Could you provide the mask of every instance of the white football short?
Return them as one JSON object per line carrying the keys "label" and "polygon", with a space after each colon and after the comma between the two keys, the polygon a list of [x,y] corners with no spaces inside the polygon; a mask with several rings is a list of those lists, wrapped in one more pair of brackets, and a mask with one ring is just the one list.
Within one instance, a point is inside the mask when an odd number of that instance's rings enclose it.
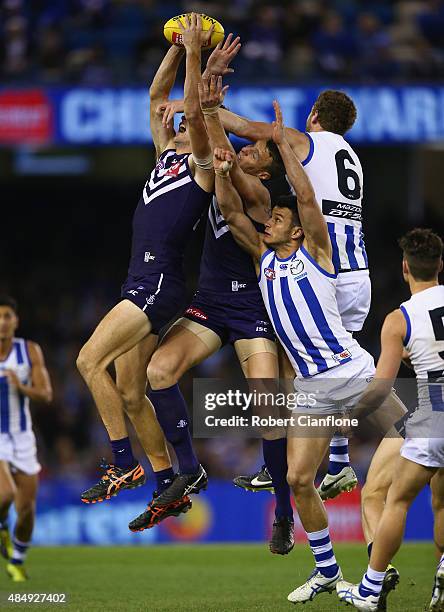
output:
{"label": "white football short", "polygon": [[444,438],[406,438],[401,449],[401,456],[413,462],[426,467],[431,467],[440,468],[444,467]]}
{"label": "white football short", "polygon": [[369,311],[371,302],[371,283],[368,270],[355,270],[357,271],[344,272],[338,274],[336,285],[336,296],[339,310],[344,328],[348,331],[353,332],[361,331]]}
{"label": "white football short", "polygon": [[25,432],[5,433],[0,433],[0,461],[4,461],[9,463],[12,471],[17,470],[23,472],[28,475],[33,475],[40,472],[41,466],[38,461],[37,456],[36,440],[33,431],[23,431]]}
{"label": "white football short", "polygon": [[[308,378],[296,378],[294,382],[295,392],[304,394],[307,398],[311,394],[305,406],[299,404],[295,412],[307,414],[332,414],[345,413],[353,409],[362,393],[367,387],[375,372],[375,366],[373,357],[358,345],[351,350],[352,360],[327,371]],[[357,355],[353,356],[354,351]]]}

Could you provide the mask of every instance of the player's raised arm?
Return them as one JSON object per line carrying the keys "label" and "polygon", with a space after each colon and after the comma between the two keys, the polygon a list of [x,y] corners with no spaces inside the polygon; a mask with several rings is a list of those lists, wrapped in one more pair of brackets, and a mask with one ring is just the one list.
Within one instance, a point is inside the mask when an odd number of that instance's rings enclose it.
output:
{"label": "player's raised arm", "polygon": [[273,124],[273,139],[278,148],[285,166],[287,176],[296,194],[297,199],[299,216],[304,233],[307,248],[311,255],[323,265],[331,267],[331,243],[324,217],[315,197],[315,193],[312,185],[300,162],[297,158],[286,138],[282,112],[278,102],[274,100],[275,120]]}
{"label": "player's raised arm", "polygon": [[31,385],[26,385],[21,383],[16,374],[12,370],[7,370],[6,374],[11,385],[15,387],[19,393],[28,397],[33,401],[37,402],[48,403],[52,402],[52,388],[48,372],[45,363],[42,351],[39,345],[33,342],[28,341],[27,346],[31,363]]}
{"label": "player's raised arm", "polygon": [[[254,141],[259,140],[267,140],[272,138],[273,131],[273,127],[271,123],[250,120],[234,113],[226,109],[221,109],[220,114],[221,120],[224,128],[239,137]],[[310,146],[310,142],[308,136],[304,133],[294,128],[289,128],[285,127],[285,136],[297,158],[301,161],[305,160],[309,154]]]}
{"label": "player's raised arm", "polygon": [[390,393],[399,370],[404,350],[403,342],[406,334],[406,322],[400,308],[388,314],[385,320],[381,332],[381,352],[373,379],[369,384],[354,410],[354,416],[362,419],[379,408]]}
{"label": "player's raised arm", "polygon": [[260,235],[249,218],[244,212],[241,198],[231,182],[230,171],[234,160],[235,154],[231,151],[217,147],[214,152],[213,161],[215,176],[215,188],[217,201],[220,209],[225,219],[236,242],[253,257],[257,269],[263,251],[266,250],[262,242]]}
{"label": "player's raised arm", "polygon": [[150,126],[157,157],[169,146],[173,147],[172,139],[174,135],[174,128],[172,124],[166,125],[162,125],[163,112],[160,110],[161,104],[167,102],[176,78],[178,68],[184,54],[183,49],[177,46],[172,45],[166,54],[153,79],[150,89]]}
{"label": "player's raised arm", "polygon": [[[220,148],[235,152],[220,121],[219,112],[220,107],[223,102],[228,86],[223,86],[221,76],[217,77],[214,74],[210,79],[202,78],[199,84],[199,95],[201,108],[204,115],[211,147],[213,149]],[[269,209],[270,203],[270,196],[268,191],[258,178],[247,174],[240,167],[235,154],[230,174],[233,184],[240,196],[243,203],[248,205],[257,207],[262,210]]]}
{"label": "player's raised arm", "polygon": [[192,152],[190,163],[196,179],[206,191],[212,191],[214,184],[214,179],[212,163],[212,151],[207,134],[205,122],[200,106],[198,91],[198,85],[201,74],[201,46],[212,36],[213,27],[206,32],[202,32],[202,25],[201,16],[193,12],[189,17],[185,15],[185,25],[178,21],[182,34],[182,38],[186,53],[186,74],[184,90],[184,108]]}

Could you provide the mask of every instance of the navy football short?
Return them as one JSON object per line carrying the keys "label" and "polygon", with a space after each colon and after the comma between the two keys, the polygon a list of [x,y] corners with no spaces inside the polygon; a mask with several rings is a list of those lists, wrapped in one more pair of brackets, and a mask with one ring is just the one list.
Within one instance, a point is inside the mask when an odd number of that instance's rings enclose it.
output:
{"label": "navy football short", "polygon": [[260,292],[252,291],[244,292],[216,293],[197,291],[190,305],[185,311],[183,316],[188,319],[194,321],[215,332],[223,343],[232,343],[242,339],[264,338],[275,340],[273,329],[261,297]]}
{"label": "navy football short", "polygon": [[146,314],[152,325],[152,333],[159,334],[160,330],[168,323],[169,323],[183,306],[186,296],[186,288],[184,282],[179,278],[166,274],[159,273],[145,278],[141,281],[128,277],[122,286],[121,291],[121,298],[130,300]]}

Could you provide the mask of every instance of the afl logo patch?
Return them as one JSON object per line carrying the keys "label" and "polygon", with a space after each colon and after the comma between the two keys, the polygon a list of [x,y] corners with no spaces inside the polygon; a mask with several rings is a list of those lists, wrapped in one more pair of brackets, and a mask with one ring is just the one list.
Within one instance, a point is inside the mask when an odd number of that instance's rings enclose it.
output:
{"label": "afl logo patch", "polygon": [[290,264],[289,268],[290,272],[293,276],[297,276],[301,275],[304,271],[304,265],[303,261],[299,259],[294,259]]}
{"label": "afl logo patch", "polygon": [[265,276],[268,281],[272,281],[275,280],[276,276],[276,274],[274,270],[270,268],[265,268],[264,273]]}

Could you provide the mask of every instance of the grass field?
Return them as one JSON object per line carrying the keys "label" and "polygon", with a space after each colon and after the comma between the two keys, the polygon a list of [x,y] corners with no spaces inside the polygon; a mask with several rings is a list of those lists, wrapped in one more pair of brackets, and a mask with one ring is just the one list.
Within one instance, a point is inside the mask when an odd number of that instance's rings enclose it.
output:
{"label": "grass field", "polygon": [[[257,611],[276,612],[296,609],[286,600],[287,594],[306,579],[312,568],[313,561],[310,552],[305,545],[298,544],[288,557],[272,556],[264,545],[215,545],[94,548],[90,547],[36,548],[31,552],[27,567],[31,578],[26,584],[17,586],[3,573],[0,578],[1,609],[73,610],[111,612],[124,610],[154,612],[242,612]],[[433,545],[429,544],[405,544],[396,558],[396,564],[401,573],[401,582],[389,601],[389,611],[416,612],[424,610],[430,601],[431,588],[435,565]],[[357,582],[367,564],[365,547],[360,545],[336,545],[335,550],[346,578]],[[68,603],[64,606],[37,604],[24,606],[23,604],[5,605],[6,597],[10,592],[37,592],[67,593]],[[350,610],[338,601],[335,595],[323,594],[303,608],[304,612]]]}

